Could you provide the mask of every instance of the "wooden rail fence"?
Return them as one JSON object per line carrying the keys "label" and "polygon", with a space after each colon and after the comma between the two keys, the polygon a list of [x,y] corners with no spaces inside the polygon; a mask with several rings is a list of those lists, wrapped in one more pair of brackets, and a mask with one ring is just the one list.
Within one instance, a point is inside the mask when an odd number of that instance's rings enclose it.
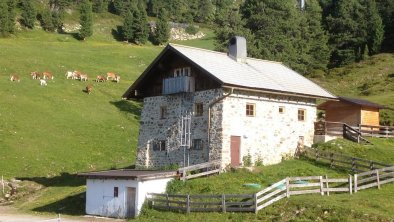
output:
{"label": "wooden rail fence", "polygon": [[390,166],[392,167],[387,167],[370,171],[357,174],[354,175],[354,192],[365,189],[373,187],[378,187],[380,190],[380,186],[387,183],[394,182],[394,166]]}
{"label": "wooden rail fence", "polygon": [[394,138],[394,126],[382,126],[364,125],[359,125],[357,129],[361,132],[362,136],[378,137],[389,138]]}
{"label": "wooden rail fence", "polygon": [[219,160],[215,160],[217,161],[213,161],[199,164],[181,168],[178,169],[178,174],[180,174],[180,179],[184,181],[188,179],[196,178],[199,177],[213,174],[218,173],[220,173],[221,169],[221,161]]}
{"label": "wooden rail fence", "polygon": [[357,126],[351,126],[346,124],[342,122],[319,121],[315,123],[314,127],[315,131],[315,135],[319,135],[342,136],[346,136],[348,132],[349,136],[358,137],[358,136],[365,137],[373,137],[394,138],[394,126],[366,125],[361,124]]}
{"label": "wooden rail fence", "polygon": [[333,166],[344,168],[350,170],[354,172],[364,172],[368,171],[392,166],[392,165],[382,163],[375,161],[354,157],[342,154],[331,152],[323,151],[315,149],[309,148],[304,148],[305,152],[302,154],[306,157],[313,160],[325,163],[330,164],[331,167],[335,167]]}

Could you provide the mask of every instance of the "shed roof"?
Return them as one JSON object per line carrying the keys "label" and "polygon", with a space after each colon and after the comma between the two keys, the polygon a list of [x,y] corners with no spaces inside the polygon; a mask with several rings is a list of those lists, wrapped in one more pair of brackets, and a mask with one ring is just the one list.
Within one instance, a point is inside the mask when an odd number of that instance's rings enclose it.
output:
{"label": "shed roof", "polygon": [[116,170],[112,170],[100,171],[90,172],[78,173],[78,177],[79,176],[91,179],[130,179],[149,180],[154,179],[169,178],[174,177],[178,174],[177,173],[176,171],[161,171],[143,170],[123,169],[120,169]]}
{"label": "shed roof", "polygon": [[215,79],[219,80],[223,86],[232,86],[286,93],[330,99],[336,99],[336,96],[316,84],[283,64],[278,62],[256,59],[248,57],[245,62],[238,62],[230,57],[225,53],[186,46],[173,44],[169,44],[156,59],[128,90],[122,97],[129,98],[129,95],[133,89],[137,88],[137,86],[148,73],[155,63],[159,61],[161,56],[167,51],[170,50],[183,57],[193,64],[205,71]]}
{"label": "shed roof", "polygon": [[[386,108],[385,106],[362,99],[351,98],[349,97],[340,96],[338,97],[339,101],[352,104],[357,106],[374,108],[381,109]],[[331,102],[326,102],[319,105],[318,108],[319,109],[325,110],[327,107]]]}

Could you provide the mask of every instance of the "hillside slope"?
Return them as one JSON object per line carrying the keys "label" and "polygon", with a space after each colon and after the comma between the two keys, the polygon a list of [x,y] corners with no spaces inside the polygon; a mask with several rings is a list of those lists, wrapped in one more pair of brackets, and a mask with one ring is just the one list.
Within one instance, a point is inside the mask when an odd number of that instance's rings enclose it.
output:
{"label": "hillside slope", "polygon": [[[366,99],[386,106],[394,110],[394,54],[387,54],[378,54],[358,63],[353,64],[345,67],[332,69],[325,77],[315,78],[313,80],[337,95],[339,95]],[[394,125],[394,111],[389,109],[383,109],[381,112],[381,122],[385,124]]]}

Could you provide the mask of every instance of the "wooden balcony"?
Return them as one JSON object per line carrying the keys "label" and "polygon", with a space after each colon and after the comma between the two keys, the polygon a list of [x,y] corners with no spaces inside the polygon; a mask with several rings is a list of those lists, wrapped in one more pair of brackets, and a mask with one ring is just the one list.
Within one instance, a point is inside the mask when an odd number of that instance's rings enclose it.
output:
{"label": "wooden balcony", "polygon": [[184,76],[180,76],[182,77],[176,77],[163,79],[163,83],[162,92],[163,95],[174,94],[179,93],[190,92],[194,92],[195,90],[195,82],[194,77]]}

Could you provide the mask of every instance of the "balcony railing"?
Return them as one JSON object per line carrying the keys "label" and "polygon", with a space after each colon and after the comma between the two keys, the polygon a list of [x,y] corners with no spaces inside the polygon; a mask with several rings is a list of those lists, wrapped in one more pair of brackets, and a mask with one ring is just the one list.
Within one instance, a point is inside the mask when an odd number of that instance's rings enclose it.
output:
{"label": "balcony railing", "polygon": [[195,90],[195,82],[194,77],[184,76],[180,76],[182,77],[176,77],[163,79],[163,87],[162,94],[165,95],[178,93],[189,92],[194,92]]}

